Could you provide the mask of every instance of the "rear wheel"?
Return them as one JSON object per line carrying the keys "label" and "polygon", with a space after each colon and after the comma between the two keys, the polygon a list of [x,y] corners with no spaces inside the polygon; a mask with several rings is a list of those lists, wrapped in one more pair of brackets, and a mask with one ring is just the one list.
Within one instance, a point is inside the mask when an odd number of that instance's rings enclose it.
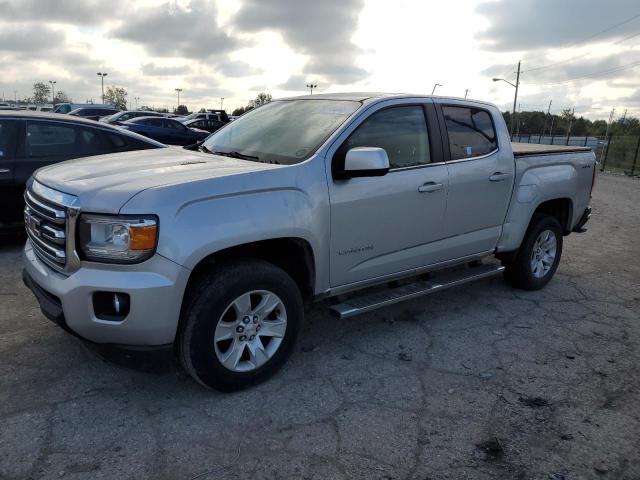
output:
{"label": "rear wheel", "polygon": [[297,285],[283,270],[267,262],[259,260],[239,260],[224,264],[201,277],[189,294],[183,314],[179,344],[180,356],[183,366],[194,378],[205,386],[226,391],[239,389],[263,381],[277,371],[290,355],[297,337],[303,314],[302,299]]}
{"label": "rear wheel", "polygon": [[557,269],[561,256],[563,239],[561,226],[555,217],[543,215],[535,215],[532,220],[526,233],[520,248],[515,256],[510,260],[505,262],[505,271],[504,276],[507,282],[517,288],[528,290],[537,290],[543,288],[551,280]]}

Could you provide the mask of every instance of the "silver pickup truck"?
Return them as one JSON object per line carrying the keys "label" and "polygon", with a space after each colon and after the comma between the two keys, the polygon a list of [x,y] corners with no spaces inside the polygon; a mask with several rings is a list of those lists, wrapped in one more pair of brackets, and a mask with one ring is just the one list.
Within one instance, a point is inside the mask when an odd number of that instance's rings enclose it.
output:
{"label": "silver pickup truck", "polygon": [[27,185],[25,219],[28,238],[24,251],[24,282],[35,294],[45,315],[76,335],[93,342],[140,348],[172,348],[188,372],[201,384],[227,391],[259,382],[277,370],[290,354],[303,321],[303,302],[333,297],[327,304],[338,316],[345,317],[499,273],[514,287],[532,290],[544,287],[555,273],[561,256],[564,235],[583,231],[590,214],[589,203],[595,176],[595,154],[584,148],[512,144],[500,111],[491,104],[451,98],[406,95],[350,93],[299,97],[275,101],[249,112],[210,136],[194,151],[171,148],[112,154],[67,162],[38,170]]}

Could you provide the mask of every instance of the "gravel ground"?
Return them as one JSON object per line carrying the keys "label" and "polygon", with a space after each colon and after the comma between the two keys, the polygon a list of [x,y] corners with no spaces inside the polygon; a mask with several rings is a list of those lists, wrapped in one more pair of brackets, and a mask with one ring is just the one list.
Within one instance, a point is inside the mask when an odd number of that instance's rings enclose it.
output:
{"label": "gravel ground", "polygon": [[499,277],[344,321],[333,320],[321,303],[310,310],[301,343],[290,361],[274,379],[250,390],[228,395],[205,390],[177,368],[151,373],[124,367],[99,357],[83,344],[42,317],[33,298],[20,282],[20,240],[10,239],[0,251],[0,478],[131,479],[317,478],[416,479],[640,479],[640,183],[627,177],[600,175],[593,197],[594,214],[586,234],[567,237],[563,259],[555,278],[543,292],[525,292],[509,289]]}

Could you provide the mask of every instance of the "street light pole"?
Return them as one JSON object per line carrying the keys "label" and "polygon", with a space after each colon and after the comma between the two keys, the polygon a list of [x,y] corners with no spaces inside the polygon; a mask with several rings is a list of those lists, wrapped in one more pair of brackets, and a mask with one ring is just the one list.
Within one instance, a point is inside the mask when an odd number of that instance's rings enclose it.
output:
{"label": "street light pole", "polygon": [[141,97],[136,97],[138,96],[134,97],[134,99],[136,103],[136,111],[138,108],[138,102],[140,98]]}
{"label": "street light pole", "polygon": [[467,99],[467,94],[468,96],[469,89],[467,89],[469,88],[465,89],[465,94],[464,98]]}
{"label": "street light pole", "polygon": [[177,93],[177,98],[178,108],[180,105],[180,92],[184,89],[180,88],[176,88],[175,90]]}
{"label": "street light pole", "polygon": [[105,103],[104,96],[104,77],[107,76],[107,73],[103,72],[98,72],[97,75],[101,77],[101,81],[102,97],[102,101],[103,105]]}
{"label": "street light pole", "polygon": [[431,95],[434,95],[435,91],[438,86],[444,86],[438,83],[435,83],[432,90]]}
{"label": "street light pole", "polygon": [[223,108],[223,105],[224,97],[220,97],[221,101],[220,106],[220,110],[224,109]]}
{"label": "street light pole", "polygon": [[55,87],[56,81],[53,81],[49,80],[50,85],[51,83],[52,91],[52,104],[54,103],[55,97]]}
{"label": "street light pole", "polygon": [[306,87],[310,89],[310,93],[312,96],[313,92],[313,89],[317,88],[319,86],[316,84],[307,84]]}
{"label": "street light pole", "polygon": [[503,81],[514,87],[515,89],[513,108],[512,114],[510,122],[510,134],[513,135],[513,128],[516,112],[517,99],[518,95],[521,62],[519,60],[517,68],[516,83],[514,84],[507,80],[500,78],[493,78],[493,82]]}

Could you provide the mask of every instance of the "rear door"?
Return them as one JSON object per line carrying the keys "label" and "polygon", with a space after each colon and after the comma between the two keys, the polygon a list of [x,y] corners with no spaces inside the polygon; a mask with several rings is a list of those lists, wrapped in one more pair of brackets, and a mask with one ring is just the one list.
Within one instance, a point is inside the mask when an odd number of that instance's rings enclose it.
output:
{"label": "rear door", "polygon": [[443,250],[443,259],[451,259],[493,250],[499,238],[513,188],[515,163],[510,149],[501,150],[493,116],[496,112],[482,106],[460,102],[441,104],[439,110],[439,117],[443,126],[445,150],[448,150],[449,193],[445,226],[445,233],[449,239],[447,248]]}
{"label": "rear door", "polygon": [[[330,168],[329,189],[331,204],[331,250],[330,265],[331,285],[335,287],[408,271],[433,263],[434,251],[438,250],[437,241],[444,237],[444,219],[448,186],[447,170],[442,157],[442,149],[435,108],[429,100],[420,99],[415,104],[397,100],[376,105],[347,128],[328,153],[331,163]],[[341,179],[338,174],[344,164],[345,153],[350,149],[363,146],[384,148],[389,158],[390,170],[385,176]]]}

